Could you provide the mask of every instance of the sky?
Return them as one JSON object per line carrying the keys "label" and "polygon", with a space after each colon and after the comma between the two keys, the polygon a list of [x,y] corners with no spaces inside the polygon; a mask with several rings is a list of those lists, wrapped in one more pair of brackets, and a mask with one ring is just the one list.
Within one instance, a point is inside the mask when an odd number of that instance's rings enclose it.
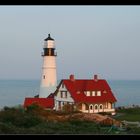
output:
{"label": "sky", "polygon": [[94,74],[98,74],[101,79],[111,79],[116,80],[120,79],[129,80],[140,80],[140,6],[94,6],[96,5],[88,6],[67,6],[69,5],[61,6],[45,6],[0,6],[0,79],[36,79],[40,80],[42,70],[41,70],[43,59],[41,56],[43,49],[44,40],[50,32],[51,37],[55,39],[55,43],[57,55],[56,59],[57,67],[57,79],[64,79],[68,78],[70,74],[74,74],[76,78],[91,79]]}

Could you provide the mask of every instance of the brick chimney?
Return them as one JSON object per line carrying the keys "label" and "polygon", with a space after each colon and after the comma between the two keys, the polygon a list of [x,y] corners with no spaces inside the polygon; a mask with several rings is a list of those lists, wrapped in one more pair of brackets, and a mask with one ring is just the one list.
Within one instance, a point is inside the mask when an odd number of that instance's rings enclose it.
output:
{"label": "brick chimney", "polygon": [[71,81],[75,81],[74,75],[72,73],[69,78],[70,78]]}
{"label": "brick chimney", "polygon": [[94,81],[98,81],[98,75],[94,75]]}

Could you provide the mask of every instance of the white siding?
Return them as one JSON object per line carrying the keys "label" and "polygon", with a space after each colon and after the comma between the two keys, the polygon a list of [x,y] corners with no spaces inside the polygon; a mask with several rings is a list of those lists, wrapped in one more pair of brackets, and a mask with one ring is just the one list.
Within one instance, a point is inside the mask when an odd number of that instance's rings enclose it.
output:
{"label": "white siding", "polygon": [[73,100],[69,92],[67,90],[67,98],[63,98],[65,97],[61,98],[61,92],[60,90],[57,94],[57,96],[55,96],[55,99],[59,101],[62,101],[73,102]]}
{"label": "white siding", "polygon": [[[69,93],[65,87],[63,89],[62,87],[62,83],[57,94],[54,98],[55,100],[55,105],[56,105],[55,109],[58,110],[58,102],[61,101],[61,105],[63,106],[63,102],[65,102],[66,105],[66,101],[67,102],[71,104],[75,102],[74,101],[73,98],[72,98],[70,93]],[[67,91],[67,98],[65,98],[64,93],[65,95],[65,91]],[[61,98],[61,91],[63,94],[63,98]],[[63,93],[63,91],[64,91],[64,92]]]}

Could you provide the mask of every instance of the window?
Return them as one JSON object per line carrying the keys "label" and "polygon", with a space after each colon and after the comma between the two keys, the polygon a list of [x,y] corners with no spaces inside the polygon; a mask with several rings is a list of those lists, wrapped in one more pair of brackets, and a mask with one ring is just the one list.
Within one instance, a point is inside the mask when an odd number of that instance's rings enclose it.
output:
{"label": "window", "polygon": [[67,98],[67,90],[65,93],[65,98]]}
{"label": "window", "polygon": [[61,107],[61,101],[58,101],[58,108],[60,111]]}
{"label": "window", "polygon": [[98,105],[96,105],[94,107],[96,111],[98,109]]}
{"label": "window", "polygon": [[103,107],[104,106],[100,105],[100,109],[103,109]]}
{"label": "window", "polygon": [[97,96],[101,96],[101,91],[97,91]]}
{"label": "window", "polygon": [[45,75],[43,75],[43,79],[45,79]]}
{"label": "window", "polygon": [[90,96],[90,91],[87,91],[87,96]]}
{"label": "window", "polygon": [[92,96],[95,96],[95,91],[92,91]]}
{"label": "window", "polygon": [[67,98],[67,91],[61,91],[60,94],[61,98]]}
{"label": "window", "polygon": [[61,93],[61,98],[63,98],[63,92],[61,90],[60,95]]}
{"label": "window", "polygon": [[62,88],[64,88],[64,83],[62,83]]}
{"label": "window", "polygon": [[94,107],[91,105],[90,108],[91,109]]}

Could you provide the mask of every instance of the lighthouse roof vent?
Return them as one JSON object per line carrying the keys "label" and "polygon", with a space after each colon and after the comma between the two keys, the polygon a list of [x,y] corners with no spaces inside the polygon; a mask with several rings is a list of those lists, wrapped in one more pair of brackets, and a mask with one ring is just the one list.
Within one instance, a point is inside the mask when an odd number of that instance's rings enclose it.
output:
{"label": "lighthouse roof vent", "polygon": [[46,41],[51,40],[55,40],[49,36],[51,35],[49,33],[48,36],[46,39],[43,39]]}

